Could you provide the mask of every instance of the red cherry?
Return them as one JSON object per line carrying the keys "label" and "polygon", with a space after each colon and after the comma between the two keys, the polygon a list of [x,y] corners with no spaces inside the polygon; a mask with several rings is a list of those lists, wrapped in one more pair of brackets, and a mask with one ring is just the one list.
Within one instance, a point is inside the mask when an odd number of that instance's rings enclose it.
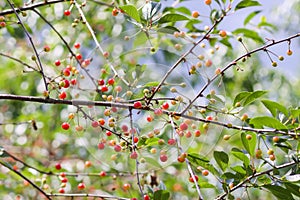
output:
{"label": "red cherry", "polygon": [[128,132],[128,126],[126,125],[122,125],[122,127],[121,127],[123,132]]}
{"label": "red cherry", "polygon": [[146,193],[143,197],[144,200],[150,200],[150,198]]}
{"label": "red cherry", "polygon": [[[2,21],[0,23],[0,27],[2,27],[2,28],[6,26],[6,23]],[[47,52],[46,50],[45,52]]]}
{"label": "red cherry", "polygon": [[172,138],[168,140],[168,144],[171,145],[175,145],[176,144],[176,140]]}
{"label": "red cherry", "polygon": [[123,189],[126,191],[130,189],[131,185],[127,183],[126,182],[123,186]]}
{"label": "red cherry", "polygon": [[75,43],[74,46],[74,48],[79,49],[81,45],[79,44],[81,43]]}
{"label": "red cherry", "polygon": [[108,87],[105,85],[104,84],[101,88],[102,93],[103,92],[107,92],[108,91]]}
{"label": "red cherry", "polygon": [[119,12],[120,11],[116,8],[115,7],[112,11],[112,15],[115,16],[117,16]]}
{"label": "red cherry", "polygon": [[121,147],[120,145],[116,145],[115,144],[114,149],[116,152],[120,152],[122,148]]}
{"label": "red cherry", "polygon": [[105,143],[101,142],[99,143],[98,144],[98,149],[102,150],[103,149],[105,148]]}
{"label": "red cherry", "polygon": [[59,170],[62,168],[60,163],[56,163],[55,166],[56,169]]}
{"label": "red cherry", "polygon": [[60,66],[61,65],[61,61],[59,60],[57,60],[53,63],[57,66]]}
{"label": "red cherry", "polygon": [[61,99],[65,99],[67,96],[66,92],[62,91],[59,95],[60,100]]}
{"label": "red cherry", "polygon": [[58,192],[61,193],[65,193],[65,192],[64,188],[59,188]]}
{"label": "red cherry", "polygon": [[92,165],[91,161],[86,161],[85,164],[86,169],[87,168],[92,166]]}
{"label": "red cherry", "polygon": [[110,85],[113,85],[115,82],[114,78],[109,78],[111,79],[108,79],[107,83]]}
{"label": "red cherry", "polygon": [[65,172],[61,172],[60,175],[62,177],[66,177],[66,173]]}
{"label": "red cherry", "polygon": [[113,135],[112,134],[112,132],[110,131],[106,131],[106,135],[109,136]]}
{"label": "red cherry", "polygon": [[139,139],[138,137],[134,137],[134,141],[133,139],[134,143],[136,143],[140,140]]}
{"label": "red cherry", "polygon": [[63,183],[67,183],[68,181],[69,180],[65,177],[61,179],[62,184]]}
{"label": "red cherry", "polygon": [[140,101],[136,101],[135,103],[134,101],[133,107],[136,108],[142,108],[142,103]]}
{"label": "red cherry", "polygon": [[45,52],[49,52],[50,51],[50,47],[47,45],[45,45],[43,49],[44,49]]}
{"label": "red cherry", "polygon": [[199,137],[201,134],[200,130],[196,130],[194,133],[195,137]]}
{"label": "red cherry", "polygon": [[101,86],[105,84],[105,81],[102,79],[100,79],[97,81],[99,86]]}
{"label": "red cherry", "polygon": [[64,130],[68,130],[70,127],[70,126],[68,122],[64,122],[61,126]]}
{"label": "red cherry", "polygon": [[99,124],[102,126],[105,124],[105,120],[103,118],[99,118],[101,119],[98,119]]}
{"label": "red cherry", "polygon": [[209,171],[207,170],[203,170],[202,173],[203,176],[207,176],[209,173]]}
{"label": "red cherry", "polygon": [[137,159],[138,155],[137,152],[133,151],[130,155],[130,158],[133,159]]}
{"label": "red cherry", "polygon": [[212,116],[208,116],[207,115],[206,120],[212,121],[213,119],[213,117]]}
{"label": "red cherry", "polygon": [[71,81],[70,81],[72,85],[76,85],[77,83],[77,79],[71,79]]}
{"label": "red cherry", "polygon": [[69,80],[65,79],[64,81],[63,79],[64,85],[64,86],[62,87],[67,88],[71,85],[70,84]]}
{"label": "red cherry", "polygon": [[166,162],[168,159],[167,155],[163,154],[161,155],[160,156],[160,161],[162,162]]}
{"label": "red cherry", "polygon": [[146,119],[147,119],[148,122],[152,122],[153,120],[153,116],[149,115],[148,115]]}
{"label": "red cherry", "polygon": [[71,72],[69,68],[65,68],[63,71],[63,75],[67,77],[70,76]]}
{"label": "red cherry", "polygon": [[109,52],[103,52],[103,56],[106,58],[110,57],[109,56]]}
{"label": "red cherry", "polygon": [[169,105],[166,101],[162,106],[163,109],[167,110],[169,107]]}
{"label": "red cherry", "polygon": [[76,58],[79,60],[83,59],[82,58],[82,56],[79,52],[77,55],[76,53]]}
{"label": "red cherry", "polygon": [[95,128],[99,126],[99,122],[97,121],[92,121],[92,125],[91,123],[92,127],[94,127]]}
{"label": "red cherry", "polygon": [[[193,183],[194,181],[193,177],[191,177],[193,176],[189,177],[189,181]],[[198,181],[198,176],[196,174],[194,177],[196,181],[197,183]]]}
{"label": "red cherry", "polygon": [[99,174],[99,176],[104,177],[106,176],[106,172],[105,171],[101,171]]}
{"label": "red cherry", "polygon": [[185,123],[181,123],[179,128],[181,128],[179,129],[183,131],[188,129],[188,125]]}
{"label": "red cherry", "polygon": [[71,11],[69,10],[65,10],[64,13],[65,16],[69,16],[71,13]]}
{"label": "red cherry", "polygon": [[84,183],[79,183],[77,187],[80,191],[81,190],[85,188],[85,187]]}
{"label": "red cherry", "polygon": [[154,112],[155,115],[158,116],[162,115],[163,113],[164,112],[160,109],[155,109]]}

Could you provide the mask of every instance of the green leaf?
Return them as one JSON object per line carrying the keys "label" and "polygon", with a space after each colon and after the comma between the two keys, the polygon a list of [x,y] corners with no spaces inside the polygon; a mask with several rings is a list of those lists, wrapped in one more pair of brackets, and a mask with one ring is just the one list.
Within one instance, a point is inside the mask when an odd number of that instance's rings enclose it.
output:
{"label": "green leaf", "polygon": [[169,22],[173,22],[182,21],[189,20],[189,18],[183,15],[179,14],[176,14],[171,13],[167,14],[161,17],[158,21],[159,24],[167,23]]}
{"label": "green leaf", "polygon": [[159,190],[155,191],[153,196],[154,198],[154,200],[168,200],[170,197],[170,193],[168,191],[164,190]]}
{"label": "green leaf", "polygon": [[159,82],[150,82],[146,83],[143,87],[155,87],[159,85]]}
{"label": "green leaf", "polygon": [[145,143],[147,146],[151,146],[158,145],[158,142],[159,138],[153,138],[155,137],[151,138],[150,138],[145,141]]}
{"label": "green leaf", "polygon": [[[241,138],[243,145],[248,153],[252,156],[256,155],[255,154],[256,142],[256,134],[251,132],[248,132],[247,134],[244,132],[242,132],[241,137]],[[246,139],[246,134],[247,136],[248,134],[252,136],[251,140]]]}
{"label": "green leaf", "polygon": [[210,164],[208,159],[196,153],[189,153],[188,156],[188,158],[190,162],[195,164],[196,165],[200,166],[206,169],[212,173],[213,174],[219,176],[219,173],[212,164]]}
{"label": "green leaf", "polygon": [[287,190],[292,191],[290,192],[297,196],[300,197],[300,187],[298,185],[287,182],[284,183],[284,184]]}
{"label": "green leaf", "polygon": [[280,122],[280,121],[275,118],[267,116],[262,116],[264,117],[259,117],[251,118],[249,122],[249,124],[251,124],[256,128],[261,128],[266,127],[273,128],[279,130],[287,130],[287,127]]}
{"label": "green leaf", "polygon": [[242,34],[243,36],[251,39],[255,41],[256,42],[260,43],[264,43],[264,40],[260,37],[256,31],[251,30],[244,28],[239,28],[235,30],[232,33],[236,35]]}
{"label": "green leaf", "polygon": [[175,27],[171,26],[165,26],[167,27],[162,27],[158,29],[157,28],[157,32],[159,32],[169,34],[174,34],[174,32],[179,32],[180,30]]}
{"label": "green leaf", "polygon": [[223,172],[228,166],[228,163],[229,159],[228,155],[225,152],[221,151],[214,151],[214,153],[213,154],[215,159],[217,163]]}
{"label": "green leaf", "polygon": [[253,6],[261,6],[261,4],[259,2],[251,0],[244,0],[237,4],[236,8],[235,6],[235,11],[241,9]]}
{"label": "green leaf", "polygon": [[138,10],[137,9],[134,5],[123,5],[125,6],[120,6],[120,9],[124,11],[125,11],[126,14],[130,16],[130,17],[138,22],[142,22],[141,21]]}
{"label": "green leaf", "polygon": [[263,91],[257,90],[259,91],[249,92],[245,91],[241,92],[238,94],[236,96],[234,100],[233,106],[234,105],[238,102],[240,102],[242,106],[245,106],[251,103],[256,100],[263,95],[267,93],[267,91]]}
{"label": "green leaf", "polygon": [[246,175],[246,170],[241,166],[235,166],[230,168],[232,169],[232,170],[240,174]]}
{"label": "green leaf", "polygon": [[284,115],[288,117],[288,110],[282,105],[276,102],[268,100],[262,100],[262,102],[266,108],[270,111],[274,118],[275,117],[277,116],[277,111],[279,111],[284,114]]}
{"label": "green leaf", "polygon": [[216,188],[216,186],[207,182],[199,182],[198,184],[200,188]]}
{"label": "green leaf", "polygon": [[247,96],[243,104],[243,106],[245,106],[251,103],[263,95],[267,93],[267,91],[256,91],[252,92],[249,96]]}
{"label": "green leaf", "polygon": [[294,199],[291,193],[292,192],[287,189],[282,187],[281,187],[277,185],[264,185],[263,187],[270,191],[271,193],[272,194],[280,200],[284,199],[285,200],[292,200]]}
{"label": "green leaf", "polygon": [[296,118],[300,116],[300,109],[291,109],[290,111],[293,118]]}
{"label": "green leaf", "polygon": [[231,154],[243,162],[245,166],[249,166],[250,162],[249,158],[245,155],[246,154],[239,149],[237,148],[232,148],[231,153]]}
{"label": "green leaf", "polygon": [[246,26],[251,20],[252,19],[258,14],[262,11],[255,11],[251,13],[245,18],[244,22],[244,26]]}

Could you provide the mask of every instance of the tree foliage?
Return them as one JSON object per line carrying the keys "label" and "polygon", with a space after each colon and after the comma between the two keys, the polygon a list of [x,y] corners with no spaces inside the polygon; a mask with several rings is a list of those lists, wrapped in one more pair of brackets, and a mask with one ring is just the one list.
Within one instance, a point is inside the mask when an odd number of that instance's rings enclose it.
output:
{"label": "tree foliage", "polygon": [[[251,0],[241,0],[234,2],[230,0],[178,1],[120,1],[43,0],[29,1],[7,0],[0,3],[0,57],[1,65],[0,100],[1,118],[0,135],[0,194],[6,198],[43,199],[75,198],[128,199],[255,199],[262,196],[266,199],[296,199],[300,197],[299,186],[299,93],[296,82],[282,74],[278,68],[290,68],[285,64],[295,52],[293,48],[300,35],[296,33],[277,39],[271,37],[281,28],[263,16],[263,2]],[[241,12],[245,17],[241,26],[224,28],[229,19],[240,17]]]}

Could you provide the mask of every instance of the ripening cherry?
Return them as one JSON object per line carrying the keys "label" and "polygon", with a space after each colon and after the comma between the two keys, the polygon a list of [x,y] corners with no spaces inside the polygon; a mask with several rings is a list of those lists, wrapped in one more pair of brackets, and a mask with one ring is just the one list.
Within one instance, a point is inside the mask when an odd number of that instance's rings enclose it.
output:
{"label": "ripening cherry", "polygon": [[65,16],[69,16],[71,13],[71,11],[69,10],[65,10],[64,13]]}
{"label": "ripening cherry", "polygon": [[130,154],[130,158],[133,159],[137,159],[138,155],[136,151],[134,151]]}
{"label": "ripening cherry", "polygon": [[192,17],[197,18],[198,18],[200,14],[199,13],[198,11],[193,11],[192,13]]}
{"label": "ripening cherry", "polygon": [[60,163],[56,163],[55,166],[56,169],[59,170],[62,168]]}
{"label": "ripening cherry", "polygon": [[57,66],[60,66],[61,65],[61,61],[59,60],[55,60],[54,64]]}
{"label": "ripening cherry", "polygon": [[274,161],[276,158],[274,154],[270,154],[272,155],[269,155],[269,159],[272,161]]}
{"label": "ripening cherry", "polygon": [[92,166],[92,165],[91,161],[86,161],[85,163],[85,167],[88,168]]}
{"label": "ripening cherry", "polygon": [[193,134],[189,131],[188,130],[185,134],[186,139],[187,138],[190,138],[192,135]]}
{"label": "ripening cherry", "polygon": [[280,138],[278,136],[274,136],[272,139],[274,143],[275,141],[275,143],[279,142]]}
{"label": "ripening cherry", "polygon": [[203,170],[202,173],[203,176],[208,176],[209,175],[209,171],[207,170]]}
{"label": "ripening cherry", "polygon": [[222,30],[220,32],[219,30],[219,35],[223,38],[225,38],[227,35],[226,31]]}
{"label": "ripening cherry", "polygon": [[0,27],[3,28],[6,26],[6,22],[2,21],[0,23]]}
{"label": "ripening cherry", "polygon": [[59,176],[62,177],[66,177],[66,173],[65,172],[61,172]]}
{"label": "ripening cherry", "polygon": [[112,13],[113,16],[117,16],[119,12],[120,11],[116,8],[113,8]]}
{"label": "ripening cherry", "polygon": [[91,126],[95,128],[99,126],[99,122],[97,121],[92,121],[91,125],[93,125]]}
{"label": "ripening cherry", "polygon": [[79,49],[81,47],[80,43],[75,43],[74,46],[74,48]]}
{"label": "ripening cherry", "polygon": [[162,154],[161,156],[160,154],[160,160],[161,162],[165,162],[169,159],[168,158],[166,154]]}
{"label": "ripening cherry", "polygon": [[120,145],[116,145],[115,144],[114,149],[116,152],[120,152],[122,148]]}
{"label": "ripening cherry", "polygon": [[216,76],[217,75],[221,74],[221,69],[219,68],[218,67],[215,71]]}
{"label": "ripening cherry", "polygon": [[77,79],[73,78],[75,79],[71,79],[70,83],[73,85],[76,85],[77,83]]}
{"label": "ripening cherry", "polygon": [[79,183],[77,187],[79,190],[83,190],[85,188],[85,184],[83,183]]}
{"label": "ripening cherry", "polygon": [[181,123],[179,127],[179,129],[183,131],[188,129],[188,124],[186,123]]}
{"label": "ripening cherry", "polygon": [[246,138],[247,140],[251,140],[252,139],[252,135],[248,134],[247,133]]}
{"label": "ripening cherry", "polygon": [[248,115],[247,114],[243,114],[241,118],[240,117],[241,121],[246,121],[248,119]]}
{"label": "ripening cherry", "polygon": [[[189,179],[190,182],[194,183],[194,180],[192,176],[190,176]],[[196,175],[194,175],[194,177],[196,181],[197,183],[198,181],[198,176]]]}
{"label": "ripening cherry", "polygon": [[49,52],[51,50],[49,46],[47,45],[45,45],[43,49],[44,49],[45,52]]}
{"label": "ripening cherry", "polygon": [[211,0],[204,0],[204,1],[206,5],[210,5],[211,4]]}
{"label": "ripening cherry", "polygon": [[135,103],[134,101],[133,107],[136,108],[142,108],[142,103],[140,101],[136,101]]}
{"label": "ripening cherry", "polygon": [[212,61],[209,59],[205,61],[205,66],[208,67],[212,66]]}
{"label": "ripening cherry", "polygon": [[159,116],[163,114],[163,111],[162,110],[158,108],[159,109],[155,109],[154,112],[154,114],[157,116]]}
{"label": "ripening cherry", "polygon": [[63,86],[64,88],[68,88],[70,85],[70,84],[69,80],[65,79],[64,81],[63,79],[64,85]]}
{"label": "ripening cherry", "polygon": [[105,143],[104,142],[100,142],[99,144],[98,142],[98,149],[102,150],[103,149],[105,148]]}
{"label": "ripening cherry", "polygon": [[70,76],[71,72],[69,68],[65,68],[63,71],[63,75],[67,77]]}
{"label": "ripening cherry", "polygon": [[172,138],[171,137],[168,141],[168,144],[171,145],[175,145],[176,144],[176,140]]}
{"label": "ripening cherry", "polygon": [[98,119],[98,121],[101,126],[105,125],[105,120],[103,118],[99,118],[101,119]]}
{"label": "ripening cherry", "polygon": [[287,56],[288,54],[289,56],[293,54],[292,50],[289,49],[287,52]]}
{"label": "ripening cherry", "polygon": [[201,134],[200,130],[195,130],[194,135],[195,137],[199,137]]}
{"label": "ripening cherry", "polygon": [[70,128],[70,124],[68,122],[64,122],[65,123],[62,123],[61,127],[63,128],[61,129],[68,130]]}
{"label": "ripening cherry", "polygon": [[131,186],[129,183],[125,183],[124,185],[123,183],[123,190],[127,191],[128,190],[132,187]]}
{"label": "ripening cherry", "polygon": [[148,122],[152,122],[153,120],[153,116],[149,115],[148,115],[146,119],[147,119]]}
{"label": "ripening cherry", "polygon": [[103,54],[104,58],[108,58],[109,56],[109,52],[103,52]]}

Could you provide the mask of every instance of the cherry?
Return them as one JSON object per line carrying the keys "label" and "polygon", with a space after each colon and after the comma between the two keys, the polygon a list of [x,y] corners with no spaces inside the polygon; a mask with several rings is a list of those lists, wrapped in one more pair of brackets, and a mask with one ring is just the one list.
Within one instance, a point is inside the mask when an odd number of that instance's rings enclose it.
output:
{"label": "cherry", "polygon": [[70,69],[66,68],[63,70],[63,75],[67,77],[70,76],[71,72]]}
{"label": "cherry", "polygon": [[65,177],[64,176],[61,180],[62,183],[67,183],[68,181],[69,180]]}
{"label": "cherry", "polygon": [[56,169],[59,170],[62,168],[60,163],[56,163],[55,166]]}
{"label": "cherry", "polygon": [[194,135],[195,137],[199,137],[201,134],[200,130],[195,130]]}
{"label": "cherry", "polygon": [[59,95],[59,98],[63,100],[63,98],[64,100],[67,96],[66,92],[62,91]]}
{"label": "cherry", "polygon": [[76,125],[75,127],[76,131],[80,132],[81,130],[82,132],[83,128],[81,125]]}
{"label": "cherry", "polygon": [[64,13],[65,16],[69,16],[71,13],[71,11],[69,10],[65,10]]}
{"label": "cherry", "polygon": [[287,52],[287,56],[288,54],[289,56],[293,54],[292,50],[289,49]]}
{"label": "cherry", "polygon": [[105,148],[105,143],[101,142],[99,143],[98,144],[98,149],[102,150],[103,149]]}
{"label": "cherry", "polygon": [[0,22],[0,27],[3,28],[6,26],[6,23],[3,21]]}
{"label": "cherry", "polygon": [[248,115],[247,114],[243,114],[241,118],[240,117],[241,121],[246,121],[248,119]]}
{"label": "cherry", "polygon": [[102,85],[104,86],[101,86],[101,91],[103,92],[107,92],[108,91],[108,87],[106,85]]}
{"label": "cherry", "polygon": [[135,144],[136,143],[139,141],[139,138],[135,136],[133,140]]}
{"label": "cherry", "polygon": [[137,108],[142,108],[142,103],[140,101],[136,101],[135,103],[134,101],[133,107],[139,109]]}
{"label": "cherry", "polygon": [[168,144],[171,145],[175,145],[176,144],[176,140],[172,138],[168,140]]}
{"label": "cherry", "polygon": [[274,150],[270,148],[269,150],[268,148],[267,154],[269,155],[273,155],[274,154]]}
{"label": "cherry", "polygon": [[61,61],[59,60],[55,60],[54,64],[57,66],[60,66],[61,65]]}
{"label": "cherry", "polygon": [[252,139],[252,135],[248,134],[247,133],[246,138],[247,140],[251,140]]}
{"label": "cherry", "polygon": [[113,85],[115,82],[114,78],[109,78],[111,79],[108,79],[107,83],[110,85]]}
{"label": "cherry", "polygon": [[80,191],[81,190],[85,188],[85,184],[83,183],[79,183],[77,187]]}
{"label": "cherry", "polygon": [[200,14],[199,13],[198,11],[193,11],[192,13],[192,17],[197,18],[198,18]]}
{"label": "cherry", "polygon": [[257,159],[263,158],[262,157],[262,150],[261,149],[257,149],[255,153],[257,154],[255,154]]}
{"label": "cherry", "polygon": [[150,199],[149,195],[145,194],[143,197],[144,200],[150,200]]}
{"label": "cherry", "polygon": [[70,127],[70,126],[68,122],[64,122],[61,126],[64,130],[68,130]]}
{"label": "cherry", "polygon": [[116,8],[115,7],[112,11],[112,15],[115,16],[117,16],[119,12],[120,11]]}
{"label": "cherry", "polygon": [[[193,177],[191,175],[189,178],[189,181],[193,183],[194,181]],[[198,176],[196,175],[194,175],[194,177],[196,181],[197,183],[198,181]]]}
{"label": "cherry", "polygon": [[163,113],[164,112],[160,109],[155,109],[154,112],[155,115],[158,116],[162,115]]}
{"label": "cherry", "polygon": [[149,115],[148,115],[146,119],[147,119],[148,122],[152,122],[153,120],[153,116]]}
{"label": "cherry", "polygon": [[74,48],[79,49],[81,47],[80,43],[75,43],[74,46]]}
{"label": "cherry", "polygon": [[181,123],[179,127],[181,131],[182,130],[183,131],[188,129],[188,125],[185,123]]}
{"label": "cherry", "polygon": [[68,88],[70,85],[70,84],[69,80],[65,79],[64,81],[63,79],[63,84],[64,82],[63,86],[64,88]]}
{"label": "cherry", "polygon": [[77,55],[76,53],[76,58],[79,60],[83,59],[82,58],[82,56],[79,52]]}
{"label": "cherry", "polygon": [[76,85],[77,83],[77,79],[71,79],[71,81],[70,81],[72,85]]}
{"label": "cherry", "polygon": [[92,121],[91,125],[93,125],[91,126],[95,128],[99,126],[99,122],[97,121]]}
{"label": "cherry", "polygon": [[47,45],[45,45],[43,49],[44,49],[45,52],[49,52],[50,51],[50,47]]}
{"label": "cherry", "polygon": [[98,119],[98,121],[101,126],[105,125],[105,120],[103,118],[99,118],[101,119]]}
{"label": "cherry", "polygon": [[105,177],[106,176],[106,172],[105,171],[101,171],[99,174],[100,177]]}
{"label": "cherry", "polygon": [[274,143],[275,141],[275,143],[279,142],[280,138],[278,136],[274,136],[272,139]]}
{"label": "cherry", "polygon": [[209,58],[207,61],[206,59],[205,66],[208,67],[212,66],[212,62]]}
{"label": "cherry", "polygon": [[138,155],[136,151],[134,151],[130,154],[130,158],[133,159],[137,159]]}
{"label": "cherry", "polygon": [[97,81],[99,86],[101,86],[105,84],[105,81],[102,79],[100,79]]}
{"label": "cherry", "polygon": [[206,0],[204,1],[206,5],[210,5],[211,4],[211,0]]}
{"label": "cherry", "polygon": [[209,175],[209,171],[207,170],[203,170],[202,173],[203,176],[208,176]]}
{"label": "cherry", "polygon": [[86,161],[85,164],[86,169],[87,168],[92,166],[92,165],[91,161]]}
{"label": "cherry", "polygon": [[112,135],[112,132],[110,131],[106,131],[106,134],[108,137]]}
{"label": "cherry", "polygon": [[190,138],[192,135],[193,134],[189,131],[187,131],[185,135],[186,138]]}
{"label": "cherry", "polygon": [[272,155],[269,155],[269,159],[272,161],[274,161],[276,158],[274,154],[270,154]]}
{"label": "cherry", "polygon": [[219,32],[219,35],[223,38],[225,38],[227,35],[226,31],[222,30]]}
{"label": "cherry", "polygon": [[229,135],[225,135],[224,134],[223,139],[227,141],[228,140],[229,140],[231,136]]}
{"label": "cherry", "polygon": [[168,158],[166,154],[162,154],[161,156],[160,154],[160,160],[161,162],[165,162],[169,159]]}
{"label": "cherry", "polygon": [[208,116],[207,115],[206,120],[211,121],[213,120],[213,117],[212,116]]}
{"label": "cherry", "polygon": [[169,104],[166,102],[162,104],[162,108],[166,110],[169,108]]}
{"label": "cherry", "polygon": [[132,187],[131,186],[129,183],[125,183],[123,186],[123,190],[127,191],[128,190]]}
{"label": "cherry", "polygon": [[60,175],[60,177],[66,177],[66,173],[65,172],[61,172]]}
{"label": "cherry", "polygon": [[218,67],[215,71],[216,76],[217,75],[221,74],[221,69],[219,68]]}
{"label": "cherry", "polygon": [[104,58],[108,58],[109,56],[109,52],[103,52],[103,54]]}
{"label": "cherry", "polygon": [[65,192],[64,188],[59,188],[58,192],[61,193],[65,193]]}
{"label": "cherry", "polygon": [[115,144],[114,149],[116,152],[120,152],[122,148],[120,145],[116,145]]}

